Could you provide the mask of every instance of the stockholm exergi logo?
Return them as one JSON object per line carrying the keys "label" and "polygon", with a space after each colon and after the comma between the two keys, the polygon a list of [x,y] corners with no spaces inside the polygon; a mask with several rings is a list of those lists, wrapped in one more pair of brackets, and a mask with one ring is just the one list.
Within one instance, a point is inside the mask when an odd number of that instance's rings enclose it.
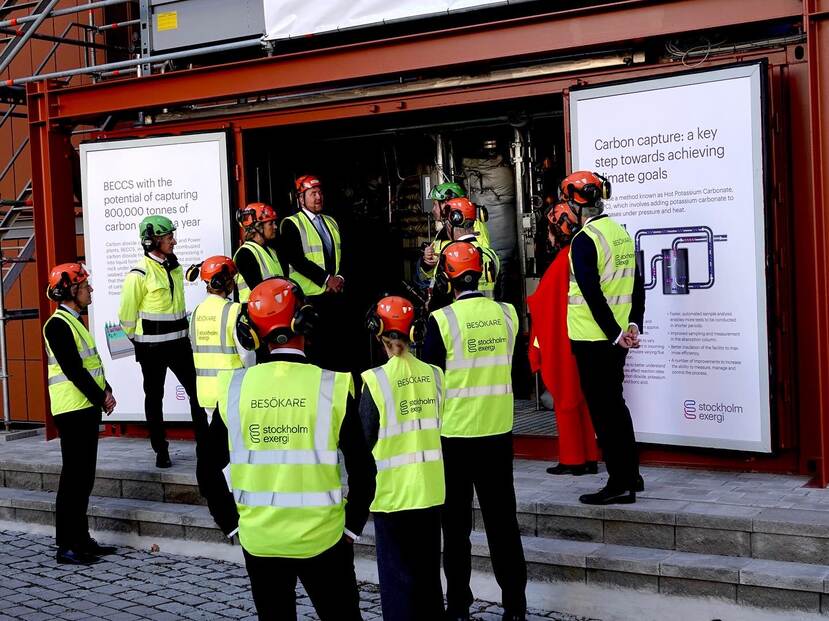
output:
{"label": "stockholm exergi logo", "polygon": [[468,339],[467,342],[467,349],[469,353],[476,353],[477,351],[477,339]]}
{"label": "stockholm exergi logo", "polygon": [[697,418],[696,411],[696,402],[693,400],[687,400],[683,402],[684,417],[690,420],[694,420]]}
{"label": "stockholm exergi logo", "polygon": [[259,443],[261,440],[261,430],[259,424],[250,424],[249,427],[249,436],[252,443]]}

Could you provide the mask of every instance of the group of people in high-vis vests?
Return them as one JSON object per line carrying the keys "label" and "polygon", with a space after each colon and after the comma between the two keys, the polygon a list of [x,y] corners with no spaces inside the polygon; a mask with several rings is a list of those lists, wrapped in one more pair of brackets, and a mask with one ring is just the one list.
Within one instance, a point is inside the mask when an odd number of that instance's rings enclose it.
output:
{"label": "group of people in high-vis vests", "polygon": [[[382,347],[389,361],[356,377],[326,365],[332,321],[332,298],[342,290],[340,234],[335,221],[323,214],[320,181],[308,176],[297,179],[300,211],[281,222],[285,256],[272,251],[277,216],[270,206],[254,202],[237,216],[246,240],[233,257],[213,256],[187,270],[187,279],[203,281],[207,295],[188,318],[184,305],[184,271],[175,258],[175,225],[162,215],[145,218],[140,227],[144,257],[125,279],[119,317],[134,346],[144,379],[146,413],[158,468],[171,465],[160,412],[164,378],[169,367],[189,395],[196,432],[198,484],[218,527],[240,542],[260,619],[296,619],[296,579],[303,584],[321,620],[361,620],[353,548],[372,514],[383,615],[385,620],[469,619],[473,596],[471,588],[473,495],[477,497],[496,581],[502,590],[503,620],[525,620],[527,571],[517,518],[513,471],[513,360],[522,338],[514,306],[491,298],[498,271],[498,257],[481,241],[484,219],[455,183],[436,187],[435,209],[446,222],[444,238],[424,251],[420,269],[449,300],[429,312],[405,297],[386,296],[373,305],[366,319],[366,328]],[[611,186],[600,176],[580,171],[562,182],[560,203],[549,215],[551,238],[561,250],[530,308],[556,307],[553,329],[533,329],[542,370],[552,364],[556,372],[543,374],[555,400],[559,427],[580,448],[550,471],[554,474],[583,474],[596,471],[595,427],[610,477],[602,491],[579,498],[587,504],[631,503],[642,486],[630,416],[621,393],[626,350],[638,347],[645,299],[628,232],[601,212]],[[81,264],[56,265],[49,277],[48,297],[61,305],[44,325],[49,374],[49,393],[64,458],[56,518],[59,562],[87,564],[115,550],[90,539],[85,514],[94,479],[99,421],[116,406],[92,337],[78,318],[92,300],[88,273]],[[307,351],[307,337],[313,337],[318,354]],[[445,599],[440,575],[441,557],[446,581]],[[346,471],[347,494],[343,492],[341,462]]]}

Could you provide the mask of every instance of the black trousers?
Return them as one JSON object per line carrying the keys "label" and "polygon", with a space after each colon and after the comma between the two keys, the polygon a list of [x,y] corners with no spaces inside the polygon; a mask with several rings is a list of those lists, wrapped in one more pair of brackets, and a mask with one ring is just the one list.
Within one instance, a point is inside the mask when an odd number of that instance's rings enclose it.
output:
{"label": "black trousers", "polygon": [[471,544],[473,488],[477,495],[484,522],[493,570],[502,592],[502,604],[505,611],[519,614],[526,611],[526,595],[527,571],[516,514],[516,502],[513,479],[513,460],[512,433],[476,438],[442,438],[446,486],[446,499],[443,511],[443,561],[447,584],[447,610],[454,614],[466,613],[473,602],[473,595],[469,585],[471,574]]}
{"label": "black trousers", "polygon": [[590,413],[609,476],[608,487],[615,490],[629,490],[634,488],[639,472],[639,461],[631,415],[623,396],[624,366],[628,350],[606,341],[572,341],[572,348],[578,367],[581,385]]}
{"label": "black trousers", "polygon": [[243,550],[254,601],[260,621],[297,621],[295,590],[297,579],[301,581],[312,602],[321,621],[362,621],[359,603],[359,596],[354,568],[353,545],[342,540],[317,556],[305,559],[254,556]]}
{"label": "black trousers", "polygon": [[423,509],[373,514],[382,608],[384,621],[417,621],[441,619],[444,611],[442,586],[440,579],[440,506]]}
{"label": "black trousers", "polygon": [[306,341],[306,355],[312,363],[328,370],[343,371],[349,371],[351,366],[349,360],[351,349],[351,331],[343,327],[348,324],[345,320],[348,316],[348,302],[343,293],[338,294],[328,293],[309,298],[310,303],[318,315],[318,319],[314,324],[313,330]]}
{"label": "black trousers", "polygon": [[87,513],[89,497],[93,489],[96,471],[98,438],[101,419],[101,409],[92,407],[57,415],[53,418],[59,434],[62,459],[62,466],[56,500],[56,541],[59,548],[75,548],[86,543],[90,537],[88,528]]}
{"label": "black trousers", "polygon": [[145,399],[145,414],[149,429],[151,445],[155,452],[166,451],[168,446],[163,425],[163,400],[165,379],[168,369],[173,372],[188,396],[193,424],[195,429],[197,447],[197,456],[204,451],[207,428],[207,418],[204,409],[199,406],[196,391],[196,374],[193,359],[193,354],[189,339],[182,339],[151,346],[136,345],[136,359],[141,366]]}

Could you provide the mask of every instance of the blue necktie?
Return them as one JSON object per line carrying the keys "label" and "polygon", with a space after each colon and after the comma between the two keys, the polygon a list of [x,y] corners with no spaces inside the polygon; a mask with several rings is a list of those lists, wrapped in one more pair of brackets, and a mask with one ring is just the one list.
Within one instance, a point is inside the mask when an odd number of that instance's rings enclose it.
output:
{"label": "blue necktie", "polygon": [[326,255],[332,258],[333,254],[333,245],[331,237],[321,215],[317,215],[313,220],[313,223],[322,241]]}

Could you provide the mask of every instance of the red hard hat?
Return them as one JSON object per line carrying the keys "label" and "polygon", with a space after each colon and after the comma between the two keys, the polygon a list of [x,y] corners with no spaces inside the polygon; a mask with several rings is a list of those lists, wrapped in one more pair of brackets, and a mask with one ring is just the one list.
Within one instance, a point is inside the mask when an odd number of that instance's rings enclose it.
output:
{"label": "red hard hat", "polygon": [[469,272],[474,272],[480,275],[483,271],[483,265],[481,253],[478,248],[467,242],[461,241],[457,241],[451,243],[444,248],[441,254],[442,268],[449,280],[453,280]]}
{"label": "red hard hat", "polygon": [[298,193],[302,193],[306,191],[315,187],[321,186],[320,180],[316,177],[312,175],[303,175],[295,180],[295,188]]}
{"label": "red hard hat", "polygon": [[234,262],[228,256],[217,255],[208,258],[201,264],[200,275],[201,280],[209,283],[214,278],[223,276],[227,279],[233,278],[237,273],[237,269]]}
{"label": "red hard hat", "polygon": [[49,275],[48,282],[50,289],[59,285],[72,285],[81,283],[88,280],[89,274],[83,264],[72,262],[60,264],[52,268]]}
{"label": "red hard hat", "polygon": [[388,296],[381,299],[377,304],[375,309],[375,313],[380,322],[377,332],[382,335],[392,333],[405,338],[409,338],[412,326],[415,320],[415,311],[413,303],[405,298],[397,296]]}
{"label": "red hard hat", "polygon": [[467,197],[459,197],[448,200],[444,204],[444,215],[450,222],[454,226],[459,227],[468,228],[473,224],[477,217],[477,208]]}
{"label": "red hard hat", "polygon": [[258,223],[262,223],[276,220],[277,216],[276,212],[270,205],[260,202],[255,202],[247,205],[244,209],[240,209],[237,215],[237,220],[242,227],[249,227]]}
{"label": "red hard hat", "polygon": [[264,280],[252,290],[247,305],[247,314],[260,337],[266,339],[274,330],[283,329],[293,330],[293,326],[297,311],[304,304],[301,290],[293,281],[278,277]]}
{"label": "red hard hat", "polygon": [[600,199],[609,199],[611,196],[611,186],[610,181],[598,174],[588,171],[577,171],[572,173],[563,179],[560,185],[560,189],[561,197],[566,200],[571,200],[580,205],[595,205]]}
{"label": "red hard hat", "polygon": [[563,201],[558,203],[548,210],[547,215],[548,222],[554,233],[558,236],[562,236],[567,239],[571,238],[577,231],[578,223],[578,219],[569,201]]}

